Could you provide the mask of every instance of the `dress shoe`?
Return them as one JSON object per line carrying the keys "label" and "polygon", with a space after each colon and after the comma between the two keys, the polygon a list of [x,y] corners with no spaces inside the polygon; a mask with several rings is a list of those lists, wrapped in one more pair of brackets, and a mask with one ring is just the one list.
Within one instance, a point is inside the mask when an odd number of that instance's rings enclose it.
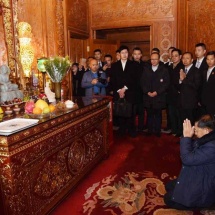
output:
{"label": "dress shoe", "polygon": [[165,129],[161,129],[162,134],[163,133],[170,134],[171,133],[171,129],[167,128],[163,128]]}

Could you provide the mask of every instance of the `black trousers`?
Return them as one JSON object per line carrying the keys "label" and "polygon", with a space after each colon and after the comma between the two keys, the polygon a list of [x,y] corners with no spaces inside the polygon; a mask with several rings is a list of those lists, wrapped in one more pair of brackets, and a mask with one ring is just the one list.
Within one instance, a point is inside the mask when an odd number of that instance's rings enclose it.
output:
{"label": "black trousers", "polygon": [[162,115],[162,110],[160,109],[147,108],[146,110],[147,112],[147,122],[148,132],[153,133],[153,132],[158,133],[162,132],[161,131]]}
{"label": "black trousers", "polygon": [[127,131],[131,134],[136,132],[135,120],[135,116],[134,105],[132,105],[132,116],[130,117],[117,117],[117,123],[119,127],[119,132],[121,133],[125,133]]}
{"label": "black trousers", "polygon": [[138,130],[143,130],[144,128],[144,108],[143,103],[138,103],[140,104],[135,104],[134,107],[134,115],[137,116],[138,120],[137,126]]}
{"label": "black trousers", "polygon": [[177,107],[176,105],[171,105],[173,104],[169,105],[169,112],[171,123],[171,127],[173,135],[174,134],[182,135],[183,127],[182,119],[180,111]]}
{"label": "black trousers", "polygon": [[179,203],[175,202],[172,200],[173,192],[177,182],[177,179],[175,179],[173,180],[168,182],[165,186],[165,188],[167,192],[164,196],[164,201],[167,206],[174,209],[181,210],[189,210],[198,211],[203,209],[207,209],[211,210],[215,208],[214,207],[215,205],[211,206],[213,207],[207,208],[200,208],[194,207],[196,208],[187,207]]}
{"label": "black trousers", "polygon": [[173,192],[177,182],[177,179],[176,179],[174,180],[173,180],[167,183],[165,186],[167,192],[164,196],[164,201],[167,206],[174,209],[181,210],[191,210],[191,208],[185,206],[176,202],[175,202],[172,200]]}

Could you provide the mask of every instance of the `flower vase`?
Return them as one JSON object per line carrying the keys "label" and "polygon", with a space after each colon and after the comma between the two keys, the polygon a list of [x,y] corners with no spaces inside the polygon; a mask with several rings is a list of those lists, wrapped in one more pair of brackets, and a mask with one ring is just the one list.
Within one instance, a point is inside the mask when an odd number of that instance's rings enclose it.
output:
{"label": "flower vase", "polygon": [[60,99],[61,97],[61,82],[56,82],[54,83],[55,93],[55,97],[56,99]]}

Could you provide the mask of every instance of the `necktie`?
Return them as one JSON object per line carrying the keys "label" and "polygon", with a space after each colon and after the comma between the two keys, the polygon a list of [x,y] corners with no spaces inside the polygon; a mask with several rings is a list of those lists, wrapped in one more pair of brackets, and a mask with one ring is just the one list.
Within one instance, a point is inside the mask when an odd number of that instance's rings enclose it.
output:
{"label": "necktie", "polygon": [[200,67],[200,63],[201,62],[197,61],[196,66],[198,69]]}
{"label": "necktie", "polygon": [[185,74],[189,73],[188,72],[187,68],[186,70],[185,68]]}

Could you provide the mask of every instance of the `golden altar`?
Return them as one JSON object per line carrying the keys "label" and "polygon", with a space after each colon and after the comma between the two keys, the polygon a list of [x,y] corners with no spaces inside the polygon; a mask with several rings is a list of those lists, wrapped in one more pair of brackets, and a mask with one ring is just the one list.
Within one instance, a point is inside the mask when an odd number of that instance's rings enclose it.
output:
{"label": "golden altar", "polygon": [[78,109],[66,111],[46,119],[41,119],[38,124],[20,131],[7,135],[0,134],[0,215],[41,215],[49,213],[59,202],[66,197],[77,184],[98,162],[107,157],[109,148],[110,136],[110,100],[106,98],[99,98],[95,99],[84,97],[77,98]]}

